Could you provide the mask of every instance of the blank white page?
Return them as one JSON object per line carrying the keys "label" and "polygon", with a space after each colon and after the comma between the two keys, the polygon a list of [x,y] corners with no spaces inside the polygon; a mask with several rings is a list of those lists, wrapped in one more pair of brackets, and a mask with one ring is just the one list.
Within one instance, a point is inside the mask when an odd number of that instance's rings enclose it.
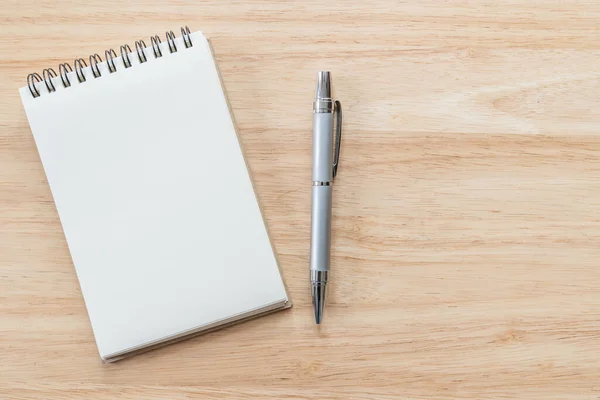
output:
{"label": "blank white page", "polygon": [[286,300],[287,295],[253,189],[208,42],[200,31],[191,35],[193,46],[186,49],[181,37],[176,40],[178,51],[170,54],[166,41],[161,46],[163,57],[155,59],[150,45],[145,52],[148,62],[140,64],[134,51],[130,56],[133,66],[124,68],[121,58],[115,59],[117,71],[110,74],[105,63],[100,64],[101,77],[94,78],[89,68],[83,70],[87,80],[79,84],[74,73],[68,75],[72,86],[64,89],[59,77],[54,79],[56,91],[49,94],[42,83],[38,85],[41,95],[35,99],[26,87],[19,90],[56,205],[80,283],[100,354],[103,359],[162,341],[171,337]]}

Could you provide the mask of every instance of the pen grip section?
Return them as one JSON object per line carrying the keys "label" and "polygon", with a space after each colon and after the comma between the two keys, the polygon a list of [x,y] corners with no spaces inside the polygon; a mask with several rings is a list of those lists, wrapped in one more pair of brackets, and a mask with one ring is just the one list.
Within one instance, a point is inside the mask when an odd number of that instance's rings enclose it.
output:
{"label": "pen grip section", "polygon": [[312,200],[311,243],[310,269],[316,271],[329,271],[330,261],[331,225],[332,195],[332,186],[312,186]]}
{"label": "pen grip section", "polygon": [[312,178],[313,182],[317,181],[322,182],[331,182],[333,178],[332,172],[333,156],[333,113],[315,113],[313,120],[313,169]]}

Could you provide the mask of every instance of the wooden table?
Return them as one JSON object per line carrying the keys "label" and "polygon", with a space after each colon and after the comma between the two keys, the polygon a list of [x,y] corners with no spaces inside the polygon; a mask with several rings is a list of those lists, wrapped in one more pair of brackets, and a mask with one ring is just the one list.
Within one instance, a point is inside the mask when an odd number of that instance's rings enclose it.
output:
{"label": "wooden table", "polygon": [[[227,399],[484,399],[598,399],[600,390],[600,4],[587,1],[377,1],[366,7],[362,2],[152,2],[99,1],[88,3],[2,0],[0,11],[0,399]],[[100,364],[80,290],[48,186],[17,91],[29,73],[127,43],[185,25],[203,30],[212,41],[284,275],[295,304],[293,309],[109,365]],[[323,326],[314,326],[308,286],[312,101],[316,71],[331,69],[337,96],[346,107],[340,172],[334,190],[333,283]]]}

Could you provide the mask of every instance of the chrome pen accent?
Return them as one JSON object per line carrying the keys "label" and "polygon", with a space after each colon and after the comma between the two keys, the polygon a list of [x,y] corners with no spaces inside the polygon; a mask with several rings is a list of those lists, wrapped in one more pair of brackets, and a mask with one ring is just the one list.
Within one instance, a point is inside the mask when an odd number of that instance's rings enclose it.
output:
{"label": "chrome pen accent", "polygon": [[320,71],[318,77],[315,99],[313,103],[313,109],[314,113],[333,113],[334,108],[333,101],[331,95],[331,82],[330,73],[327,71]]}
{"label": "chrome pen accent", "polygon": [[[329,271],[317,271],[311,270],[311,292],[313,300],[315,320],[318,325],[322,320],[324,309],[325,302],[326,298],[326,287],[328,280]],[[319,299],[316,302],[315,299]]]}
{"label": "chrome pen accent", "polygon": [[[318,75],[315,99],[313,105],[313,162],[312,185],[311,238],[310,271],[313,304],[316,324],[320,324],[322,320],[326,296],[330,265],[332,201],[332,186],[333,180],[337,173],[339,162],[342,118],[341,103],[332,99],[331,77],[329,71],[321,71]],[[334,136],[334,113],[336,117],[336,130]]]}

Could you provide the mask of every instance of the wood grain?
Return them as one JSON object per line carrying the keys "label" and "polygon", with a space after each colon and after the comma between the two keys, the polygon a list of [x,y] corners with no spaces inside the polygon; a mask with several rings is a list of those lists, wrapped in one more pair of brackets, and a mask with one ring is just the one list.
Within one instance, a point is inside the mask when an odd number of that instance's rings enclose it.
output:
{"label": "wood grain", "polygon": [[[595,399],[600,398],[600,247],[600,3],[588,1],[472,1],[237,2],[61,1],[1,0],[0,9],[0,398],[5,399],[209,399]],[[294,306],[289,310],[110,365],[100,365],[82,297],[44,173],[17,93],[27,74],[187,24],[206,33],[211,39]],[[345,106],[344,138],[339,176],[334,190],[333,283],[324,323],[319,329],[312,322],[307,276],[309,243],[311,108],[316,70],[331,69],[336,91]]]}

